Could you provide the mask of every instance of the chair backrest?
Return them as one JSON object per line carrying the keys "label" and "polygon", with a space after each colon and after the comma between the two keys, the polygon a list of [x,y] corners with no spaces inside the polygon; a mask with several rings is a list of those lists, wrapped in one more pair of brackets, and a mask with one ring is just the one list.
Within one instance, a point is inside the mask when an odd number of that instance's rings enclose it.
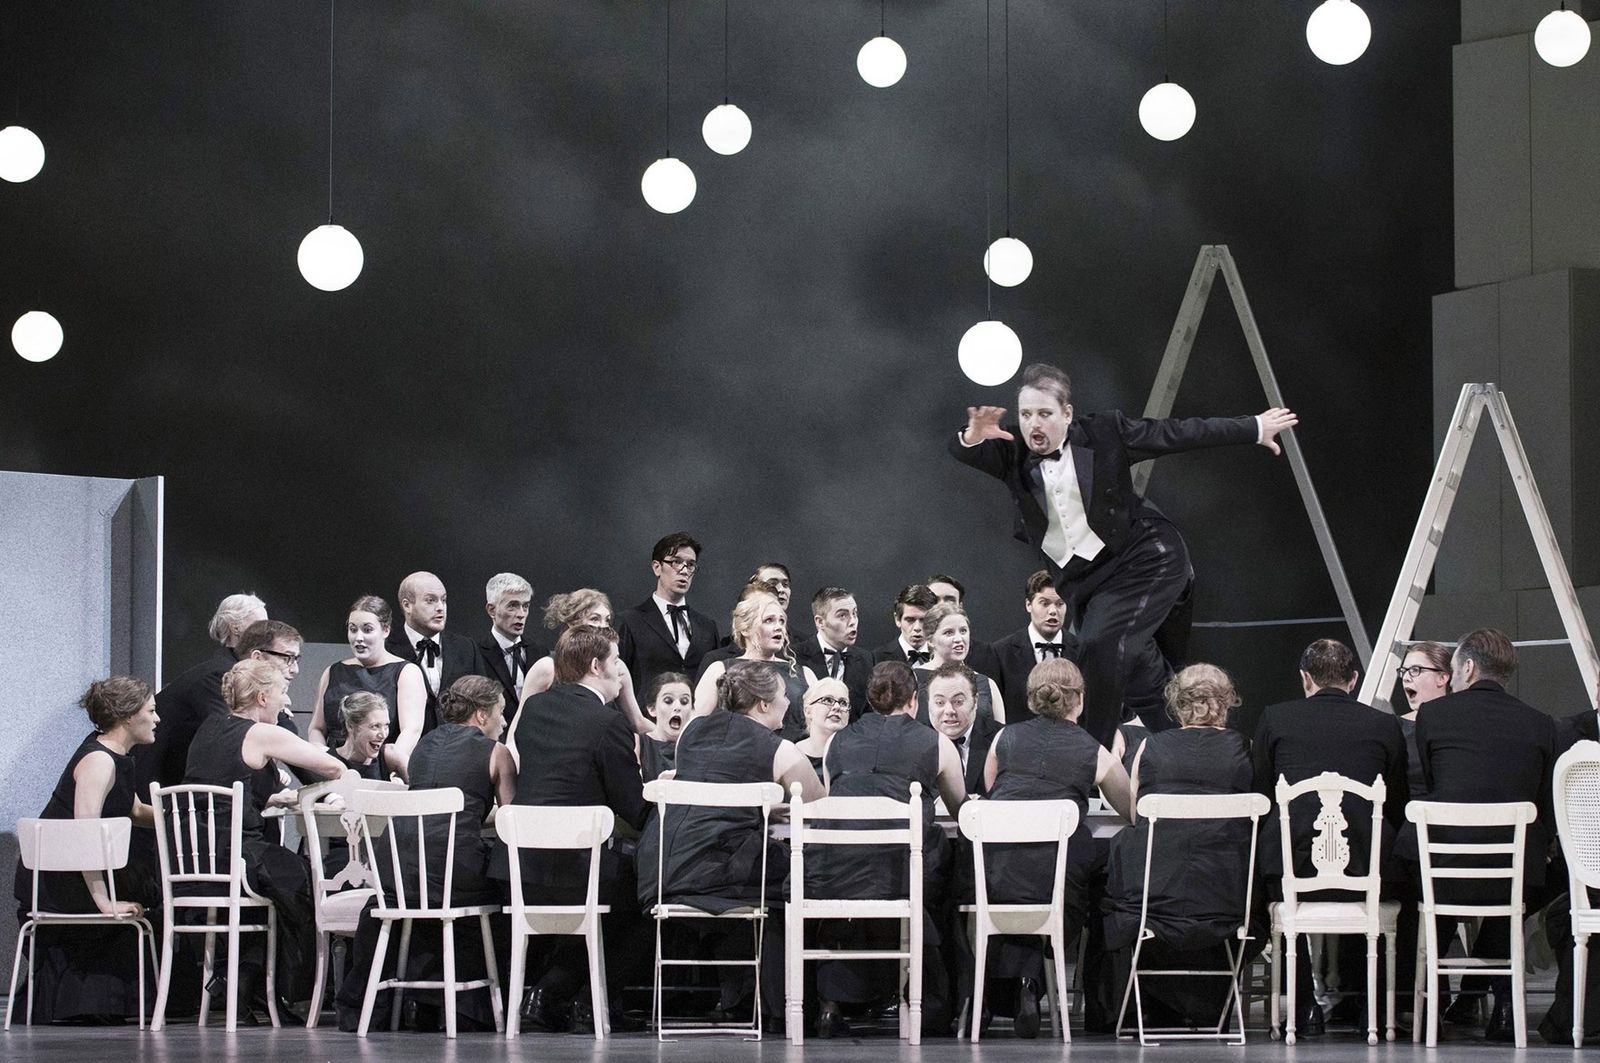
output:
{"label": "chair backrest", "polygon": [[1253,901],[1253,886],[1256,852],[1260,818],[1270,810],[1270,803],[1265,796],[1257,793],[1211,795],[1197,794],[1151,794],[1141,797],[1137,804],[1137,815],[1148,821],[1146,857],[1143,878],[1139,937],[1147,937],[1152,859],[1156,844],[1157,824],[1162,820],[1250,820],[1250,842],[1245,873],[1246,888],[1240,923],[1241,932],[1248,925]]}
{"label": "chair backrest", "polygon": [[[1292,785],[1280,774],[1275,791],[1280,823],[1280,844],[1283,870],[1282,885],[1285,902],[1294,903],[1300,893],[1327,890],[1365,892],[1370,916],[1376,918],[1381,881],[1382,817],[1387,788],[1380,776],[1370,786],[1328,770]],[[1370,850],[1366,876],[1352,876],[1347,873],[1351,856],[1347,822],[1343,813],[1343,800],[1348,793],[1368,802],[1371,808]],[[1314,822],[1310,858],[1315,874],[1305,877],[1298,875],[1294,859],[1291,808],[1295,800],[1315,794],[1321,804]]]}
{"label": "chair backrest", "polygon": [[958,820],[961,831],[973,844],[976,902],[981,911],[989,906],[984,849],[986,844],[1057,843],[1053,883],[1051,889],[1052,907],[1059,906],[1063,895],[1068,843],[1079,824],[1079,811],[1075,801],[1061,800],[971,800],[961,807]]}
{"label": "chair backrest", "polygon": [[[656,805],[656,828],[658,833],[656,881],[658,906],[664,903],[666,886],[664,868],[667,845],[666,838],[666,820],[669,807],[751,808],[760,810],[762,838],[766,838],[772,808],[781,803],[783,798],[782,788],[775,782],[729,783],[700,782],[659,778],[644,785],[644,798]],[[763,843],[760,873],[761,906],[765,905],[765,887],[767,879],[767,846]]]}
{"label": "chair backrest", "polygon": [[[225,787],[200,784],[184,784],[166,787],[153,783],[151,789],[159,861],[166,898],[172,898],[171,883],[201,883],[228,884],[230,898],[242,891],[244,868],[241,842],[245,800],[242,780]],[[219,860],[218,837],[226,837],[225,860]]]}
{"label": "chair backrest", "polygon": [[[1406,808],[1407,819],[1416,825],[1418,854],[1421,867],[1424,904],[1436,907],[1435,879],[1508,880],[1511,907],[1520,914],[1523,894],[1522,886],[1526,829],[1537,817],[1537,808],[1532,802],[1470,803],[1411,801]],[[1429,829],[1438,827],[1483,828],[1511,828],[1513,838],[1508,842],[1449,842],[1435,840]],[[1440,856],[1501,857],[1497,860],[1484,859],[1482,866],[1460,866],[1453,861],[1447,866],[1434,866],[1434,859]]]}
{"label": "chair backrest", "polygon": [[599,867],[601,850],[614,831],[615,813],[607,806],[548,806],[508,805],[497,809],[494,817],[496,833],[509,849],[511,907],[516,915],[526,908],[522,886],[522,865],[518,850],[590,850],[590,863],[585,905],[592,911],[598,903]]}
{"label": "chair backrest", "polygon": [[[450,907],[453,881],[456,815],[464,809],[464,793],[459,787],[418,790],[380,790],[357,788],[349,796],[350,809],[359,816],[362,837],[373,874],[379,909],[388,909],[391,905],[383,885],[387,876],[394,895],[393,906],[403,909],[433,910]],[[438,897],[430,897],[426,829],[428,817],[448,817],[442,888]],[[401,861],[401,853],[408,843],[403,831],[398,834],[391,828],[408,820],[413,829],[416,859],[413,866],[415,893],[408,896],[409,883]],[[387,831],[389,835],[390,868],[386,874],[378,857],[375,839]]]}
{"label": "chair backrest", "polygon": [[[804,849],[808,846],[870,846],[880,848],[906,846],[908,850],[910,899],[914,907],[921,903],[923,876],[922,789],[919,782],[911,781],[908,800],[900,801],[884,796],[830,796],[810,802],[803,801],[800,783],[791,785],[790,890],[792,902],[804,900]],[[828,826],[811,826],[813,821],[827,822]],[[833,825],[855,823],[854,827]],[[887,822],[893,826],[877,825]]]}
{"label": "chair backrest", "polygon": [[1574,910],[1589,910],[1588,889],[1600,889],[1600,742],[1583,741],[1575,744],[1558,759],[1554,773],[1554,807],[1557,829],[1569,872],[1570,895]]}
{"label": "chair backrest", "polygon": [[59,819],[25,818],[18,820],[16,829],[22,865],[32,871],[32,911],[39,911],[39,876],[41,872],[73,872],[100,871],[105,877],[112,906],[117,902],[113,871],[127,865],[132,823],[128,816],[86,819]]}
{"label": "chair backrest", "polygon": [[[404,790],[405,783],[347,775],[340,778],[302,787],[298,793],[298,806],[312,874],[313,896],[318,897],[353,887],[372,887],[374,882],[370,868],[365,864],[360,837],[359,815],[349,807],[349,796],[357,789]],[[325,872],[325,859],[328,853],[327,840],[341,837],[346,845],[347,864],[332,876]]]}

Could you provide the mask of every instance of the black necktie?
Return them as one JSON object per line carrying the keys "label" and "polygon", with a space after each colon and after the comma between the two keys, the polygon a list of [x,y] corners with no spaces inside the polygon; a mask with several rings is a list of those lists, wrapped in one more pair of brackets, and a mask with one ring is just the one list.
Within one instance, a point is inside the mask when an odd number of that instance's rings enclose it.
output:
{"label": "black necktie", "polygon": [[1041,656],[1041,658],[1048,657],[1060,658],[1062,655],[1062,645],[1058,643],[1034,642],[1034,646]]}
{"label": "black necktie", "polygon": [[928,663],[931,659],[931,652],[925,651],[912,650],[907,653],[907,661],[909,665],[914,666]]}
{"label": "black necktie", "polygon": [[510,673],[514,683],[518,674],[526,670],[525,655],[526,646],[519,641],[512,644],[507,651],[510,656]]}
{"label": "black necktie", "polygon": [[419,641],[416,645],[416,649],[418,660],[424,667],[431,667],[437,662],[440,652],[439,644],[431,638],[426,638]]}
{"label": "black necktie", "polygon": [[829,676],[836,679],[840,677],[844,669],[846,650],[824,649],[824,654],[827,659],[827,669]]}
{"label": "black necktie", "polygon": [[673,631],[675,641],[682,641],[691,637],[688,616],[688,607],[684,605],[668,605],[667,609],[672,621]]}

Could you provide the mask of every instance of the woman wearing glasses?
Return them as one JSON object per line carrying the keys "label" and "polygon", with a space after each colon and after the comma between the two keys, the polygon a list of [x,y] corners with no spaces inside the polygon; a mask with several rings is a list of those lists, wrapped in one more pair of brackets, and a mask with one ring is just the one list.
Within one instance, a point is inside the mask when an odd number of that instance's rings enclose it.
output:
{"label": "woman wearing glasses", "polygon": [[393,619],[390,607],[383,598],[365,595],[354,602],[347,615],[347,639],[352,651],[351,658],[330,665],[321,676],[307,740],[332,750],[345,747],[348,735],[340,704],[346,695],[365,690],[381,695],[391,709],[387,740],[394,745],[400,762],[406,762],[422,734],[427,699],[425,682],[421,668],[389,652],[384,645]]}
{"label": "woman wearing glasses", "polygon": [[1416,722],[1418,710],[1425,703],[1439,698],[1451,692],[1451,650],[1436,642],[1426,641],[1412,644],[1396,671],[1410,710],[1399,717],[1408,759],[1408,779],[1412,796],[1420,796],[1426,792],[1416,740]]}
{"label": "woman wearing glasses", "polygon": [[827,747],[833,736],[850,724],[849,689],[842,680],[824,677],[811,684],[804,694],[804,715],[807,726],[807,737],[795,744],[811,763],[819,778],[825,781],[824,758]]}

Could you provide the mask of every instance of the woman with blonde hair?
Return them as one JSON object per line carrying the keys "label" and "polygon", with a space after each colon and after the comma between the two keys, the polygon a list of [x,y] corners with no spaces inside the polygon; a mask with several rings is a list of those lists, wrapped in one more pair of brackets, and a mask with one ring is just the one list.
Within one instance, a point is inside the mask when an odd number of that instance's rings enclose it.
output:
{"label": "woman with blonde hair", "polygon": [[[972,646],[969,620],[963,607],[957,602],[941,602],[928,610],[923,619],[923,629],[926,633],[927,647],[932,656],[927,664],[912,670],[919,683],[918,720],[929,723],[928,702],[928,681],[933,672],[949,661],[967,662]],[[998,685],[992,678],[973,669],[977,715],[990,718],[1001,725],[1006,722],[1005,707]]]}
{"label": "woman with blonde hair", "polygon": [[[579,626],[610,628],[614,622],[612,608],[608,595],[594,588],[581,588],[571,592],[553,595],[547,602],[543,612],[544,627],[560,634]],[[549,690],[556,680],[554,657],[548,654],[531,665],[524,680],[521,700],[514,710],[509,712],[506,744],[515,751],[517,727],[521,717],[521,708],[532,696]],[[626,664],[620,664],[625,680],[617,701],[629,719],[636,734],[645,735],[654,729],[654,723],[640,710]]]}
{"label": "woman with blonde hair", "polygon": [[[765,661],[775,665],[784,679],[788,706],[780,733],[782,738],[796,742],[806,737],[807,729],[803,708],[805,692],[817,679],[809,668],[798,665],[789,645],[786,614],[777,596],[763,590],[745,595],[733,609],[730,628],[733,642],[742,652],[735,660]],[[695,716],[707,715],[715,709],[719,698],[719,681],[732,661],[718,660],[706,667],[699,679],[695,692]]]}
{"label": "woman with blonde hair", "polygon": [[807,726],[807,736],[795,745],[812,764],[819,778],[825,780],[824,759],[827,747],[833,736],[849,725],[851,712],[849,688],[842,680],[825,676],[810,685],[804,694],[803,711]]}

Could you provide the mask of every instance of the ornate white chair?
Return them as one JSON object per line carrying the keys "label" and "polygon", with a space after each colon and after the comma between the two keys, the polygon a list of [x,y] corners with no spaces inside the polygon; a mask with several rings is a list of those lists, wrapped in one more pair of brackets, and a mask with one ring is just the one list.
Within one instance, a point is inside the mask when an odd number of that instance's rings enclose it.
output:
{"label": "ornate white chair", "polygon": [[1573,1045],[1582,1048],[1589,935],[1600,931],[1600,912],[1592,904],[1588,891],[1600,888],[1600,743],[1585,741],[1577,743],[1557,760],[1554,773],[1554,805],[1556,824],[1568,870],[1573,945]]}

